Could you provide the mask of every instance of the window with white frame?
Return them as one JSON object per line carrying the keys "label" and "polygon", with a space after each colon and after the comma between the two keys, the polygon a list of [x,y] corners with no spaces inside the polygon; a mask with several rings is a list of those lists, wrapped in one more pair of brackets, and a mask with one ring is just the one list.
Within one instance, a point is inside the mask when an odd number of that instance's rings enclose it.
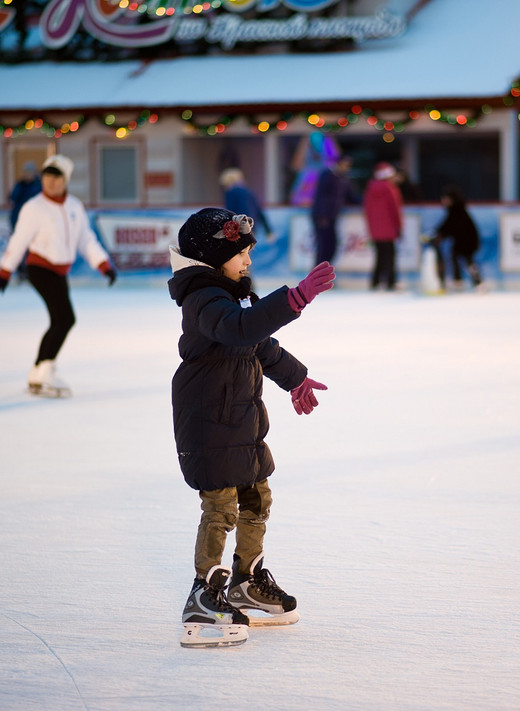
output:
{"label": "window with white frame", "polygon": [[126,144],[119,146],[98,145],[98,199],[100,203],[116,203],[135,204],[141,202],[139,171],[139,144]]}

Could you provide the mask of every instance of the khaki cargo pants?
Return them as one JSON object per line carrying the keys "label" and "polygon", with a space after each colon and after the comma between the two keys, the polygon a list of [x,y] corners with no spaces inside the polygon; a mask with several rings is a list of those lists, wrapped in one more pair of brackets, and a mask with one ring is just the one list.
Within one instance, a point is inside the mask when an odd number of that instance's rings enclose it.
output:
{"label": "khaki cargo pants", "polygon": [[263,541],[272,502],[271,491],[266,478],[251,487],[241,486],[209,491],[200,491],[202,515],[198,530],[195,551],[195,566],[198,577],[205,577],[211,568],[216,565],[221,565],[226,542],[227,534],[236,528],[236,542],[235,553],[240,559],[240,573],[248,573],[252,562],[263,551]]}

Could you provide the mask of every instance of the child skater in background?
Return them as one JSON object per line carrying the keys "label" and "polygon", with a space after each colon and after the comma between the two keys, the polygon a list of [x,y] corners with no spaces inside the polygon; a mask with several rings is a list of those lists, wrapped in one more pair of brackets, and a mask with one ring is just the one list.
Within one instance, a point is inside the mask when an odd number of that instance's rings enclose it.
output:
{"label": "child skater in background", "polygon": [[445,286],[445,262],[441,247],[442,241],[448,238],[452,238],[451,252],[454,286],[460,289],[464,286],[460,262],[464,261],[473,286],[479,288],[482,280],[479,268],[475,260],[475,255],[480,245],[479,233],[473,220],[467,210],[465,201],[459,189],[454,186],[448,186],[442,191],[441,202],[446,209],[446,213],[442,222],[437,226],[432,243],[436,249],[439,275],[443,290]]}
{"label": "child skater in background", "polygon": [[[307,377],[307,368],[277,343],[272,334],[295,319],[318,294],[333,287],[334,269],[326,262],[316,266],[296,288],[283,287],[260,299],[252,290],[247,268],[251,265],[250,251],[255,243],[252,218],[219,208],[205,208],[190,216],[179,232],[178,248],[170,247],[173,275],[169,283],[170,294],[182,309],[182,329],[179,347],[182,362],[172,380],[173,419],[178,458],[186,482],[200,493],[202,514],[195,545],[195,580],[183,612],[184,632],[182,646],[219,646],[245,643],[251,619],[242,610],[258,610],[266,614],[263,624],[290,624],[298,620],[296,599],[282,590],[269,571],[263,567],[263,541],[272,501],[268,478],[275,468],[271,453],[264,439],[268,431],[268,416],[262,400],[263,374],[290,393],[297,414],[309,414],[318,403],[313,389],[326,390],[326,386]],[[221,565],[227,534],[236,528],[236,543],[232,569]],[[203,636],[209,627],[216,636]]]}

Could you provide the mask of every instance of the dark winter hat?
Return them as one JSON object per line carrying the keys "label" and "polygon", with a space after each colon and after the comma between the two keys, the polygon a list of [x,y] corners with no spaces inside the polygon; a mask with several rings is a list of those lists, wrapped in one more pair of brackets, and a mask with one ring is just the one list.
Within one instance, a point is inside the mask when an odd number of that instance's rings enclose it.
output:
{"label": "dark winter hat", "polygon": [[465,205],[465,200],[460,189],[454,185],[448,185],[443,188],[441,192],[441,197],[448,197],[451,201],[453,205]]}
{"label": "dark winter hat", "polygon": [[180,251],[183,256],[202,262],[217,269],[229,260],[249,246],[256,243],[252,230],[254,223],[253,219],[245,215],[238,215],[226,209],[213,207],[203,209],[196,213],[192,214],[179,230],[178,241]]}

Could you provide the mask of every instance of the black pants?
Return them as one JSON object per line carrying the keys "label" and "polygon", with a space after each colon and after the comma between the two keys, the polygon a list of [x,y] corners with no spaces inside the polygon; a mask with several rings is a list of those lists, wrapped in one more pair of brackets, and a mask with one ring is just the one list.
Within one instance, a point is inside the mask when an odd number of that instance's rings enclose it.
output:
{"label": "black pants", "polygon": [[388,290],[394,288],[396,280],[395,257],[395,241],[375,241],[374,245],[376,253],[376,260],[372,275],[371,286],[373,288],[377,287],[381,281],[386,281]]}
{"label": "black pants", "polygon": [[[453,272],[453,279],[460,282],[463,278],[460,263],[461,259],[465,261],[467,270],[470,276],[473,285],[478,286],[482,281],[479,268],[474,259],[474,254],[461,253],[454,244],[451,249],[451,256]],[[446,268],[443,252],[439,245],[436,246],[437,257],[437,261],[439,277],[443,286],[445,286]]]}
{"label": "black pants", "polygon": [[337,247],[337,242],[336,221],[320,218],[322,219],[313,220],[315,239],[316,250],[315,265],[325,261],[330,263],[333,261]]}
{"label": "black pants", "polygon": [[45,360],[55,360],[65,340],[68,333],[75,323],[75,316],[69,296],[69,288],[67,278],[42,267],[30,265],[26,268],[28,276],[30,282],[40,295],[45,303],[50,317],[50,326],[42,338],[35,364]]}

